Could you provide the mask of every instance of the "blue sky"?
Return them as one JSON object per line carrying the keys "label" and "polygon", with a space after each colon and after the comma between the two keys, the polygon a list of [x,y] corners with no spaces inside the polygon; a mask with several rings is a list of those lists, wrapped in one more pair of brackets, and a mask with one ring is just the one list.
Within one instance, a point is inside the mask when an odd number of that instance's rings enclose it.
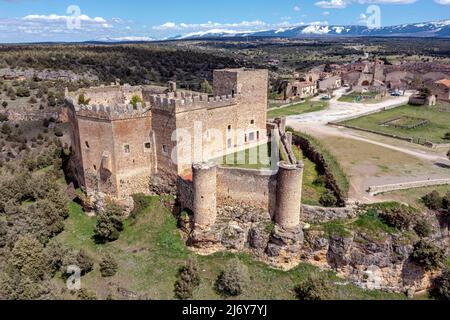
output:
{"label": "blue sky", "polygon": [[379,6],[381,11],[381,22],[382,26],[416,22],[420,22],[450,19],[450,0],[292,0],[225,0],[221,1],[207,0],[172,0],[168,1],[138,0],[14,0],[0,0],[0,42],[82,41],[108,38],[115,39],[146,40],[151,38],[160,39],[176,35],[183,35],[215,29],[229,32],[274,29],[313,23],[336,25],[347,24],[365,24],[367,6],[374,4]]}

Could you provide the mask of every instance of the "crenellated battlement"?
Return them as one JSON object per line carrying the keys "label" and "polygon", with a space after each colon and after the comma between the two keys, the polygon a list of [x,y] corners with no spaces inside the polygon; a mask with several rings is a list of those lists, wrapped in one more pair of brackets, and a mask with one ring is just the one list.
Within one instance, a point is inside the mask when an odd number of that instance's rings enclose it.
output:
{"label": "crenellated battlement", "polygon": [[210,97],[206,94],[180,91],[163,94],[149,96],[149,102],[152,108],[170,112],[173,113],[178,113],[196,109],[226,107],[237,104],[238,95],[226,95],[214,97]]}
{"label": "crenellated battlement", "polygon": [[119,104],[114,106],[94,105],[83,105],[75,106],[75,109],[77,116],[97,119],[112,120],[117,120],[135,118],[146,117],[150,115],[150,108],[145,105],[144,106],[140,103],[137,103],[135,108],[132,104]]}

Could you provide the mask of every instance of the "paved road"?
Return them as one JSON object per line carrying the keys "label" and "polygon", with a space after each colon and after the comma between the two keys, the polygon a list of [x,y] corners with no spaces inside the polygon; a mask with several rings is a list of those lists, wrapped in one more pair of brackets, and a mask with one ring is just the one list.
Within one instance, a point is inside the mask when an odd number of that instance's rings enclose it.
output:
{"label": "paved road", "polygon": [[365,113],[377,111],[396,106],[406,105],[411,94],[409,93],[401,97],[391,97],[386,100],[376,104],[353,103],[341,102],[337,101],[340,95],[330,100],[330,105],[327,109],[320,111],[293,116],[288,117],[288,125],[296,123],[305,123],[326,124],[330,122],[342,121],[343,120],[365,114]]}
{"label": "paved road", "polygon": [[[290,116],[287,120],[287,125],[297,130],[312,134],[314,136],[335,136],[346,139],[353,139],[407,154],[422,160],[431,162],[434,166],[437,163],[449,165],[450,163],[443,153],[421,147],[417,145],[405,143],[391,139],[381,138],[376,135],[371,135],[363,134],[358,131],[330,126],[326,123],[339,121],[363,115],[367,113],[407,104],[411,91],[402,97],[391,97],[382,102],[376,104],[350,103],[340,102],[336,100],[343,94],[342,89],[335,98],[330,101],[330,107],[326,110],[294,116]],[[354,181],[349,181],[356,192],[352,200],[363,202],[372,202],[377,200],[366,192],[366,188],[359,182],[356,187]],[[390,177],[393,179],[390,183],[404,182],[405,177]],[[420,179],[427,178],[422,176]]]}

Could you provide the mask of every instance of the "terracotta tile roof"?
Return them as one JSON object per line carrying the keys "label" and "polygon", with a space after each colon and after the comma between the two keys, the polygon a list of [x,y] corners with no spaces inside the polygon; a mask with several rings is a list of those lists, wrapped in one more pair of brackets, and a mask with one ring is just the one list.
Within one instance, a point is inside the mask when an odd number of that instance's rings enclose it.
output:
{"label": "terracotta tile roof", "polygon": [[443,79],[435,82],[438,84],[441,84],[449,88],[450,88],[450,79]]}

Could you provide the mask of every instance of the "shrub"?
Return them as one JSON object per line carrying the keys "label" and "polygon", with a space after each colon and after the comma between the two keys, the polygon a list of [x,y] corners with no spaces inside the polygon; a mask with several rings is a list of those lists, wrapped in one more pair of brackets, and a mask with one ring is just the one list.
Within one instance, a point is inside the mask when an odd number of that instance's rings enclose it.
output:
{"label": "shrub", "polygon": [[401,204],[393,202],[391,203],[382,203],[384,204],[375,205],[375,209],[376,209],[379,216],[386,224],[392,227],[403,231],[410,230],[414,226],[417,219],[417,213],[415,209],[411,207]]}
{"label": "shrub", "polygon": [[448,133],[445,133],[444,138],[446,140],[450,140],[450,132],[446,132]]}
{"label": "shrub", "polygon": [[97,223],[94,232],[94,236],[97,242],[104,243],[114,241],[118,239],[123,228],[123,209],[121,206],[114,204],[110,204],[106,206],[104,211],[99,213],[97,219]]}
{"label": "shrub", "polygon": [[80,94],[78,98],[78,104],[81,105],[89,105],[91,99],[87,99],[84,94]]}
{"label": "shrub", "polygon": [[81,288],[77,293],[77,297],[81,300],[97,300],[97,298],[96,293],[93,292],[88,290],[85,288]]}
{"label": "shrub", "polygon": [[76,260],[80,269],[81,269],[81,275],[84,275],[88,273],[93,270],[93,266],[94,264],[92,259],[82,248],[78,253],[76,257]]}
{"label": "shrub", "polygon": [[447,270],[443,272],[443,273],[440,277],[436,278],[433,284],[433,286],[430,293],[432,297],[433,297],[440,300],[450,300],[450,270]]}
{"label": "shrub", "polygon": [[337,199],[333,192],[330,190],[326,190],[326,192],[320,196],[319,202],[322,206],[327,207],[332,207],[337,206]]}
{"label": "shrub", "polygon": [[100,263],[100,270],[102,277],[110,277],[114,276],[117,272],[118,266],[117,261],[110,255],[108,254],[104,256],[103,257]]}
{"label": "shrub", "polygon": [[442,205],[443,209],[444,209],[448,211],[450,210],[450,192],[447,192],[445,196],[444,195]]}
{"label": "shrub", "polygon": [[238,296],[242,294],[246,289],[250,281],[247,267],[241,263],[238,259],[234,259],[227,263],[227,264],[222,272],[219,276],[216,282],[216,290],[221,294],[227,296]]}
{"label": "shrub", "polygon": [[430,193],[424,196],[422,199],[424,203],[429,209],[433,210],[437,210],[441,208],[442,208],[442,200],[443,200],[439,193],[435,190]]}
{"label": "shrub", "polygon": [[60,128],[56,128],[54,131],[55,136],[58,137],[63,137],[64,133],[63,132]]}
{"label": "shrub", "polygon": [[138,194],[136,194],[132,195],[133,200],[134,204],[134,207],[130,215],[131,218],[136,218],[137,215],[149,206],[151,202],[151,198],[142,193]]}
{"label": "shrub", "polygon": [[137,104],[140,103],[142,107],[144,107],[144,103],[143,99],[136,95],[131,98],[130,103],[135,109],[137,108]]}
{"label": "shrub", "polygon": [[446,258],[444,250],[431,243],[424,240],[420,240],[415,246],[411,257],[415,263],[423,267],[428,271],[433,271],[438,269],[444,265]]}
{"label": "shrub", "polygon": [[0,132],[6,135],[10,135],[12,132],[11,126],[7,123],[3,123],[3,125],[1,127]]}
{"label": "shrub", "polygon": [[2,102],[2,107],[5,108],[8,106],[8,103],[5,101]]}
{"label": "shrub", "polygon": [[3,113],[0,113],[0,122],[3,122],[8,121],[8,115]]}
{"label": "shrub", "polygon": [[185,300],[193,298],[193,292],[200,284],[200,278],[198,272],[198,268],[195,262],[190,259],[184,266],[179,269],[178,278],[175,284],[175,296],[179,299]]}
{"label": "shrub", "polygon": [[34,96],[30,98],[29,101],[30,104],[33,104],[37,103],[37,100]]}
{"label": "shrub", "polygon": [[28,88],[24,87],[18,87],[16,90],[16,95],[19,97],[29,97],[30,95],[30,90]]}
{"label": "shrub", "polygon": [[297,299],[302,300],[320,301],[323,300],[332,300],[335,295],[335,288],[329,279],[317,273],[314,273],[301,283],[294,289]]}
{"label": "shrub", "polygon": [[414,230],[418,236],[424,238],[428,237],[432,234],[433,230],[433,228],[429,222],[426,219],[422,218],[417,221],[415,227],[414,225]]}

